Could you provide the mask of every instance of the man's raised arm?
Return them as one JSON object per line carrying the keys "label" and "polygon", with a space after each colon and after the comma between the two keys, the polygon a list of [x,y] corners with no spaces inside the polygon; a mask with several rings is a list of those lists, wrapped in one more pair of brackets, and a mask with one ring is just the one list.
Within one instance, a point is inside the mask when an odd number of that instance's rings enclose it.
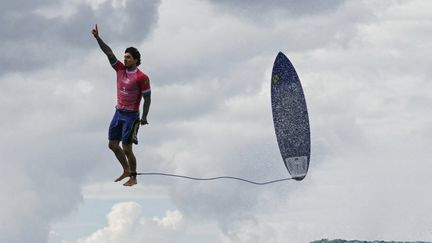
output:
{"label": "man's raised arm", "polygon": [[101,39],[99,35],[98,30],[97,24],[96,24],[94,29],[92,29],[92,33],[95,38],[97,41],[101,49],[107,56],[111,64],[114,64],[116,61],[117,60],[110,47]]}

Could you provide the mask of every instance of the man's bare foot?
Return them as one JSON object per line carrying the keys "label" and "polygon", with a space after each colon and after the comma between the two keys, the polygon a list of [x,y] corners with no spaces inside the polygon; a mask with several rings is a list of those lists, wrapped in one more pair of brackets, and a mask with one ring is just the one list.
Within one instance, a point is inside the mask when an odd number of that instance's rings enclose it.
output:
{"label": "man's bare foot", "polygon": [[115,180],[115,182],[118,182],[129,176],[131,174],[128,172],[124,171],[122,175]]}
{"label": "man's bare foot", "polygon": [[136,184],[137,184],[137,180],[138,179],[134,178],[131,177],[127,182],[122,185],[127,186],[132,186]]}

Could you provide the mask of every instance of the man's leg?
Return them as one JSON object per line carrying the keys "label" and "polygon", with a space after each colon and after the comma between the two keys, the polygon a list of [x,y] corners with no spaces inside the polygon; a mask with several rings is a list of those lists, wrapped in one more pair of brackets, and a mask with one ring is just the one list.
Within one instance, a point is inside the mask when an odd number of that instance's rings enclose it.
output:
{"label": "man's leg", "polygon": [[[127,158],[123,150],[119,145],[120,141],[114,140],[109,140],[109,142],[108,146],[114,153],[116,157],[122,166],[123,168],[123,174],[114,181],[116,182],[120,181],[123,179],[129,176],[130,172],[130,166],[129,166]],[[136,161],[135,163],[135,169],[136,167]]]}
{"label": "man's leg", "polygon": [[132,146],[132,144],[122,144],[123,150],[124,153],[127,158],[129,165],[130,174],[131,174],[130,178],[127,182],[122,185],[126,186],[132,186],[136,184],[137,184],[136,173],[136,159],[133,153]]}

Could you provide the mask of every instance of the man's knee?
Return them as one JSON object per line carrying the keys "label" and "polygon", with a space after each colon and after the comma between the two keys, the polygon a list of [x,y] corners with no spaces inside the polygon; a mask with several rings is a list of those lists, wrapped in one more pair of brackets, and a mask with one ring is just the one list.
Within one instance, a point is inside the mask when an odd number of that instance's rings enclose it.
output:
{"label": "man's knee", "polygon": [[115,141],[109,141],[108,145],[109,149],[110,149],[115,152],[121,150],[121,147],[119,146],[119,142]]}

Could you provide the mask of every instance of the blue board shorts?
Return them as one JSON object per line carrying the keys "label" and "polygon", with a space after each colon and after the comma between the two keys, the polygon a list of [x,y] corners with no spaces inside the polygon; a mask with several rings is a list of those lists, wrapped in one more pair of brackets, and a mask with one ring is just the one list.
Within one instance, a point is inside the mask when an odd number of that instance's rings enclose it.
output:
{"label": "blue board shorts", "polygon": [[109,140],[122,141],[123,144],[132,144],[130,143],[138,144],[137,133],[140,125],[139,112],[137,111],[131,111],[125,110],[117,109],[113,117],[109,127],[109,132],[108,136]]}

